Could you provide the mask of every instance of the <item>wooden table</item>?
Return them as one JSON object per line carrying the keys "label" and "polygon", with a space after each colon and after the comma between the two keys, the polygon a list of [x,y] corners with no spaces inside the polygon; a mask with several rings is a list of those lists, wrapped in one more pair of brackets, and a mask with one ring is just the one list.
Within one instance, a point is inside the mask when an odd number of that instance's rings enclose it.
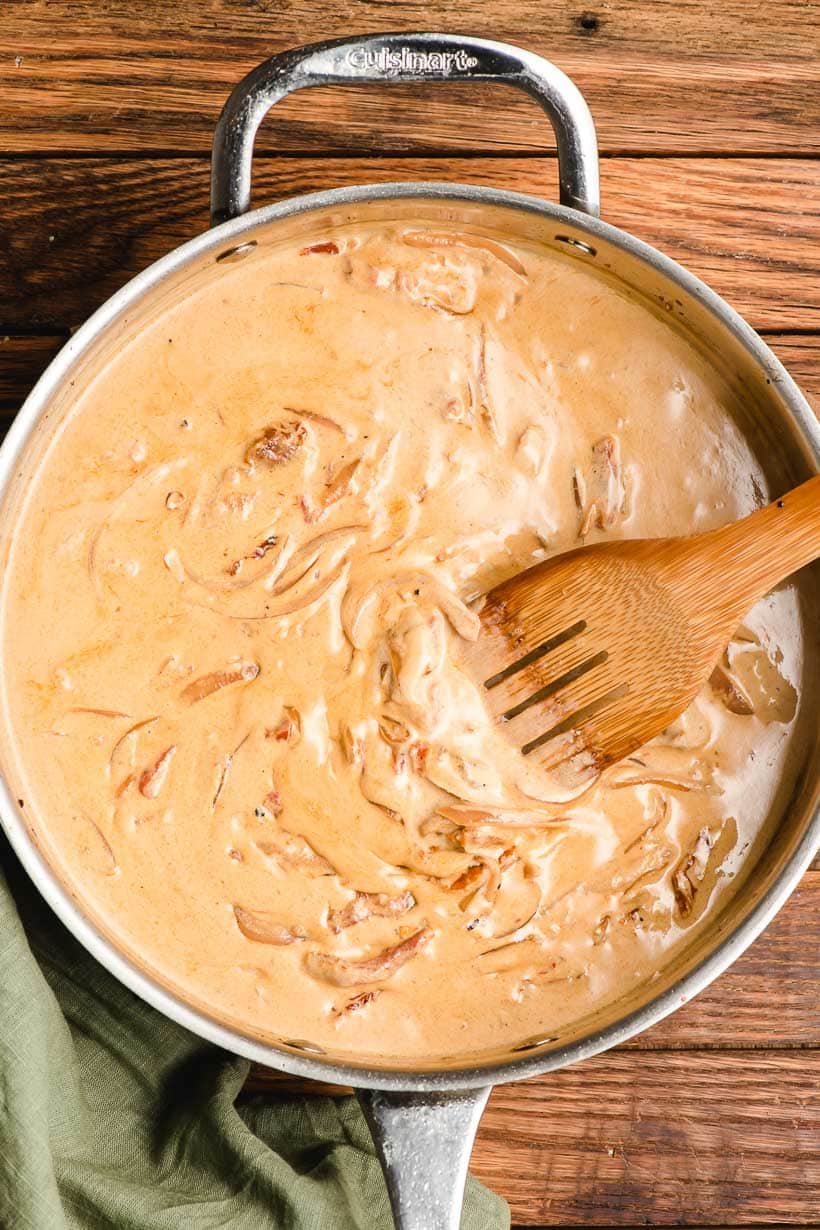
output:
{"label": "wooden table", "polygon": [[[597,121],[602,157],[603,216],[678,258],[723,294],[767,339],[817,406],[820,402],[820,6],[803,0],[461,0],[457,7],[440,0],[210,0],[193,3],[7,0],[0,7],[0,142],[4,190],[0,202],[0,404],[7,419],[68,333],[130,275],[207,224],[208,147],[217,113],[235,80],[268,54],[312,39],[380,29],[450,29],[513,41],[555,59],[584,91]],[[816,1225],[820,1221],[818,941],[820,934],[820,868],[811,871],[765,936],[715,985],[673,1017],[626,1046],[574,1068],[495,1091],[479,1134],[472,1170],[508,1199],[517,1225]],[[322,91],[296,96],[278,107],[260,132],[255,182],[257,202],[322,187],[390,179],[455,179],[556,196],[556,170],[549,128],[532,102],[504,88]],[[265,1088],[285,1092],[290,1084],[265,1078]]]}

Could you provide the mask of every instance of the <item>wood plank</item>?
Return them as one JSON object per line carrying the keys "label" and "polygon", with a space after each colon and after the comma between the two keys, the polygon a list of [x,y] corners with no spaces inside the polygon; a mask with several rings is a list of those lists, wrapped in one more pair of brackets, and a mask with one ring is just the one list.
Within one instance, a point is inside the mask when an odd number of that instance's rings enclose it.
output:
{"label": "wood plank", "polygon": [[494,1090],[481,1125],[471,1165],[472,1173],[509,1199],[514,1222],[544,1225],[725,1224],[804,1224],[820,1206],[820,1052],[740,1052],[719,1055],[703,1052],[649,1054],[611,1053],[556,1073]]}
{"label": "wood plank", "polygon": [[67,335],[19,336],[5,334],[0,337],[0,420],[5,428],[44,369],[65,341]]}
{"label": "wood plank", "polygon": [[[264,0],[213,0],[196,6],[145,0],[136,5],[55,0],[9,6],[0,30],[0,147],[15,151],[207,150],[219,109],[233,84],[266,56],[314,38],[349,36],[352,30],[453,29],[516,43],[553,59],[578,82],[593,109],[604,151],[809,153],[818,149],[820,92],[817,88],[820,10],[814,0],[775,0],[765,5],[732,0],[658,4],[656,0],[498,0],[462,0],[455,23],[450,0],[359,0],[354,10],[346,0],[290,0],[286,5]],[[259,136],[264,149],[540,150],[551,136],[532,101],[499,88],[449,87],[435,89],[402,87],[315,91],[284,102]]]}
{"label": "wood plank", "polygon": [[[29,336],[12,334],[0,335],[0,429],[10,421],[39,376],[67,338],[68,334],[52,334]],[[789,370],[818,414],[820,414],[820,334],[787,334],[768,335],[765,340]]]}
{"label": "wood plank", "polygon": [[[820,406],[820,224],[817,213],[820,140],[820,4],[813,0],[659,2],[652,0],[462,0],[457,15],[446,0],[204,0],[199,5],[54,0],[6,5],[0,29],[0,150],[6,190],[0,203],[0,333],[0,429],[69,330],[137,269],[206,225],[207,153],[219,108],[238,77],[268,54],[306,40],[367,29],[453,27],[514,41],[555,59],[585,91],[595,114],[602,149],[604,217],[659,245],[704,277],[761,328],[816,406]],[[820,858],[784,910],[745,956],[699,998],[625,1047],[575,1068],[495,1091],[480,1131],[473,1171],[510,1200],[518,1227],[671,1225],[780,1227],[818,1221],[820,1186],[817,1122],[820,1015],[817,1010]],[[308,91],[281,104],[260,130],[259,151],[290,151],[289,157],[259,162],[258,200],[334,184],[429,176],[495,184],[555,197],[555,162],[519,157],[553,148],[549,126],[532,101],[504,88],[454,87]],[[258,1070],[248,1088],[269,1097],[322,1089]],[[486,151],[479,161],[418,157],[448,151]],[[417,155],[389,160],[362,158],[376,150]],[[697,155],[748,154],[728,161]],[[94,156],[58,160],[60,152]],[[135,162],[111,158],[128,150]]]}
{"label": "wood plank", "polygon": [[[117,159],[0,160],[5,189],[0,205],[0,312],[0,327],[62,330],[77,324],[136,271],[207,226],[208,168],[206,160],[125,160]],[[780,331],[820,328],[820,160],[609,159],[603,166],[604,217],[667,251],[708,281],[758,328]],[[327,187],[390,180],[446,179],[515,189],[537,195],[555,196],[556,169],[554,159],[331,159],[323,161],[296,159],[259,160],[255,184],[258,203]]]}
{"label": "wood plank", "polygon": [[[481,1123],[471,1163],[473,1174],[509,1200],[514,1224],[543,1226],[725,1225],[802,1224],[820,1205],[820,1051],[643,1052],[618,1050],[544,1076],[495,1088]],[[256,1082],[247,1086],[246,1095],[274,1096],[273,1087]],[[298,1083],[282,1081],[281,1092],[289,1096],[306,1092]],[[310,1092],[339,1092],[316,1086]]]}

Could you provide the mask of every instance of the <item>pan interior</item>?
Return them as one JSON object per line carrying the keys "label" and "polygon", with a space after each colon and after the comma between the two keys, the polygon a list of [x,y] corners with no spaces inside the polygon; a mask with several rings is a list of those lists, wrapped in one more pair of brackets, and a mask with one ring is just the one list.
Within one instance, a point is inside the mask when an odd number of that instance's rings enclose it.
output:
{"label": "pan interior", "polygon": [[[35,393],[23,417],[33,420],[28,440],[21,427],[11,449],[25,447],[23,462],[6,485],[3,515],[4,558],[8,558],[16,518],[26,499],[26,476],[56,440],[76,400],[132,338],[186,297],[226,278],[237,279],[270,249],[323,231],[368,223],[400,224],[410,222],[452,226],[494,239],[546,247],[566,261],[579,262],[603,281],[625,289],[671,329],[684,335],[717,371],[726,389],[726,403],[775,490],[799,482],[817,462],[811,441],[794,412],[794,395],[778,366],[752,353],[744,333],[721,322],[692,286],[676,281],[666,269],[654,267],[598,226],[587,226],[564,211],[547,211],[534,205],[416,196],[404,198],[382,195],[369,200],[338,199],[316,207],[255,220],[194,248],[158,281],[127,298],[96,333],[81,340],[61,361],[62,377],[51,386],[48,379]],[[805,833],[817,800],[817,749],[807,736],[817,728],[809,713],[803,753],[784,782],[770,821],[753,854],[745,859],[743,886],[691,941],[680,943],[669,963],[649,982],[555,1033],[550,1028],[490,1051],[440,1055],[429,1070],[451,1072],[533,1061],[544,1067],[560,1064],[583,1042],[637,1030],[693,992],[693,984],[676,993],[683,979],[700,968],[702,982],[740,951],[744,921],[763,908],[792,861],[805,859]],[[273,1032],[255,1040],[270,1048],[269,1061],[288,1067],[288,1056],[308,1056],[323,1065],[402,1071],[413,1066],[390,1063],[383,1055],[371,1057],[319,1048],[309,1039],[282,1038]],[[113,935],[105,919],[90,912],[93,925],[153,980],[173,996],[177,988]],[[809,575],[799,585],[805,628],[816,637],[818,597]],[[807,643],[802,694],[816,695],[818,657],[816,641]],[[247,1049],[240,1023],[224,1015],[216,1019],[237,1050]],[[51,860],[47,832],[30,833]],[[186,996],[189,1006],[213,1019],[206,1005]],[[65,870],[55,865],[55,873],[71,894],[73,890]],[[12,764],[9,746],[2,748],[5,765]]]}

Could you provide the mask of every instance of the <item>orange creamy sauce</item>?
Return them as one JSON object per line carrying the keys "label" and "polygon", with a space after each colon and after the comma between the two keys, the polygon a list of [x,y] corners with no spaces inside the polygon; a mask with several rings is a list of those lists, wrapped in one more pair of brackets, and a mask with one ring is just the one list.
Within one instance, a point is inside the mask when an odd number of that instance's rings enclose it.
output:
{"label": "orange creamy sauce", "polygon": [[795,595],[783,589],[752,611],[712,684],[664,735],[584,788],[550,777],[508,744],[456,662],[458,642],[478,631],[470,602],[485,588],[548,555],[600,537],[675,534],[707,529],[747,513],[766,496],[765,475],[727,410],[718,376],[665,324],[572,260],[439,231],[359,228],[316,236],[315,247],[259,250],[240,266],[216,266],[213,281],[146,327],[79,396],[33,472],[5,579],[2,650],[9,772],[37,836],[79,900],[146,967],[206,1010],[261,1037],[305,1039],[335,1052],[413,1059],[485,1050],[556,1031],[650,977],[725,898],[771,812],[792,735],[803,645]]}

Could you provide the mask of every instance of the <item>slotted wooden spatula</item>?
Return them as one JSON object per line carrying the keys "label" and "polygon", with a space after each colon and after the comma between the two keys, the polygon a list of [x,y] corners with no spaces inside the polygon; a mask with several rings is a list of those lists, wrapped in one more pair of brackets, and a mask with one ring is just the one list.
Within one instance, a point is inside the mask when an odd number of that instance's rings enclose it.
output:
{"label": "slotted wooden spatula", "polygon": [[478,610],[482,628],[477,641],[465,648],[466,666],[485,688],[488,706],[523,753],[550,767],[577,756],[589,767],[602,768],[629,754],[659,733],[686,708],[703,685],[748,609],[781,580],[820,555],[820,474],[768,506],[735,523],[700,535],[682,538],[614,541],[583,547],[538,564],[489,591]]}

